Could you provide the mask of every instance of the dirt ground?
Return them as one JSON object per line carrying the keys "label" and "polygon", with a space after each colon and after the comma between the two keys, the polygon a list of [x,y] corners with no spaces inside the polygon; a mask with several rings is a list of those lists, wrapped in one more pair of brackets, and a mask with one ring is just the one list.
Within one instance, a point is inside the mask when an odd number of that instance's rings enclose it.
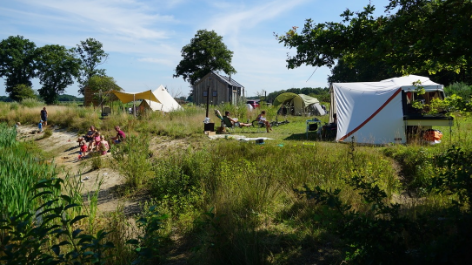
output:
{"label": "dirt ground", "polygon": [[[116,171],[108,167],[102,168],[98,170],[91,170],[91,158],[79,159],[79,147],[77,141],[78,137],[77,133],[70,132],[57,128],[52,128],[52,136],[44,138],[44,132],[39,133],[38,128],[31,126],[19,126],[17,129],[17,136],[19,141],[35,141],[40,148],[54,159],[48,159],[56,165],[59,172],[59,177],[65,177],[67,174],[71,178],[81,182],[83,195],[86,199],[89,193],[96,192],[98,188],[98,182],[101,181],[98,200],[98,210],[99,214],[104,214],[115,211],[119,205],[124,207],[125,214],[128,216],[140,212],[140,203],[143,199],[143,196],[121,196],[119,191],[121,186],[125,184],[125,179]],[[151,140],[151,150],[158,152],[170,148],[180,147],[185,149],[188,144],[184,139],[178,140],[165,141],[157,138]],[[104,158],[109,163],[113,163],[111,154],[107,154]]]}

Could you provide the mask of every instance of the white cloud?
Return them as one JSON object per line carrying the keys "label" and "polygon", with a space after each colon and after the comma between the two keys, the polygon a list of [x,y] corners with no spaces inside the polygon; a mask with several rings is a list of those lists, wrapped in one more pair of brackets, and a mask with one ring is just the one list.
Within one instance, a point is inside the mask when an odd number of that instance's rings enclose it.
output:
{"label": "white cloud", "polygon": [[139,58],[138,61],[143,62],[153,63],[160,64],[170,67],[175,67],[175,65],[176,65],[174,61],[166,59],[162,59],[158,58],[146,57],[148,58]]}
{"label": "white cloud", "polygon": [[232,13],[232,9],[225,7],[226,12],[221,12],[208,23],[210,27],[220,34],[225,35],[239,33],[241,28],[252,28],[264,21],[275,19],[280,15],[307,1],[308,0],[294,0],[290,1],[280,0],[276,0],[267,3],[255,6],[249,9],[247,9],[244,5],[238,8]]}
{"label": "white cloud", "polygon": [[[68,0],[43,0],[39,1],[33,0],[22,0],[30,5],[38,6],[43,14],[51,13],[54,19],[60,18],[63,20],[67,19],[67,24],[72,25],[78,25],[85,30],[98,32],[137,39],[166,39],[170,35],[164,30],[159,30],[153,29],[154,25],[160,23],[177,23],[174,17],[169,15],[160,15],[146,6],[136,1],[108,0],[84,0],[80,1]],[[38,22],[43,23],[49,20],[44,17]]]}

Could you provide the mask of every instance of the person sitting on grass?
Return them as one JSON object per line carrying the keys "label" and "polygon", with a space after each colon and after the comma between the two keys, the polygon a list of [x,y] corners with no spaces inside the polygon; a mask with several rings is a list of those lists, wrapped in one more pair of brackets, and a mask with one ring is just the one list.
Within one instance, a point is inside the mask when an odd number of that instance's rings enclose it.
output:
{"label": "person sitting on grass", "polygon": [[264,111],[261,111],[261,115],[260,113],[256,119],[260,124],[264,124],[266,128],[268,134],[271,130],[272,131],[271,125],[270,124],[268,120],[267,122],[265,115],[266,115],[266,111],[262,110]]}
{"label": "person sitting on grass", "polygon": [[89,146],[88,150],[91,151],[95,151],[97,150],[100,143],[101,142],[100,133],[99,131],[95,131],[95,132],[92,139],[94,139],[89,143],[88,148]]}
{"label": "person sitting on grass", "polygon": [[93,138],[96,131],[95,127],[92,125],[87,133],[84,137],[85,141],[90,143],[91,142],[93,141]]}
{"label": "person sitting on grass", "polygon": [[109,145],[108,143],[103,136],[103,135],[100,136],[101,140],[100,143],[98,147],[98,151],[102,154],[100,155],[106,155],[109,149]]}
{"label": "person sitting on grass", "polygon": [[112,137],[111,140],[112,138],[112,143],[114,144],[118,144],[124,141],[126,137],[125,133],[121,130],[119,126],[116,126],[114,127],[117,132],[117,133],[116,137]]}
{"label": "person sitting on grass", "polygon": [[84,138],[83,137],[79,137],[77,141],[79,144],[80,151],[79,152],[79,159],[84,158],[82,157],[86,156],[86,155],[88,148],[88,147],[86,143]]}
{"label": "person sitting on grass", "polygon": [[229,111],[225,111],[225,117],[229,119],[228,120],[234,125],[232,126],[239,127],[249,127],[253,125],[249,123],[245,123],[239,122],[236,118],[232,118],[228,115],[230,115],[230,112]]}

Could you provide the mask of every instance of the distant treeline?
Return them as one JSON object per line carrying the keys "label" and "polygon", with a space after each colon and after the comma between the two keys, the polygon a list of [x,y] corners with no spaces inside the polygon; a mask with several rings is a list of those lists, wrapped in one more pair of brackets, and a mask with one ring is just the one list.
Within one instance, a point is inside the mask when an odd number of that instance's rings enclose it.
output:
{"label": "distant treeline", "polygon": [[[65,95],[59,95],[57,100],[59,101],[57,102],[65,102],[69,101],[72,102],[74,101],[79,102],[83,102],[85,98],[81,97],[77,97],[72,95],[63,94]],[[10,97],[6,96],[0,96],[0,102],[13,102],[13,101]],[[39,100],[40,100],[39,96],[38,99]]]}
{"label": "distant treeline", "polygon": [[[288,92],[294,93],[297,94],[304,94],[313,97],[317,98],[320,102],[329,102],[330,100],[329,89],[327,88],[323,88],[317,87],[319,88],[304,87],[306,88],[292,88],[285,90],[276,91],[272,92],[267,95],[267,102],[273,102],[277,96],[283,93]],[[259,97],[263,100],[265,100],[264,96]]]}

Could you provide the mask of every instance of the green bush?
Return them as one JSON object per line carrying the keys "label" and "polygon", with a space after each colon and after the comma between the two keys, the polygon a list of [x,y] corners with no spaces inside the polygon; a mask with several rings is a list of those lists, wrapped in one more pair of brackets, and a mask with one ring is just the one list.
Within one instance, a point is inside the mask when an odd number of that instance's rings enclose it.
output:
{"label": "green bush", "polygon": [[21,105],[26,107],[31,108],[40,107],[44,105],[44,102],[38,100],[34,98],[26,98],[21,101]]}
{"label": "green bush", "polygon": [[444,91],[447,96],[451,96],[454,94],[463,98],[466,100],[469,100],[472,94],[472,86],[467,85],[467,84],[462,82],[458,83],[456,82],[444,88]]}
{"label": "green bush", "polygon": [[116,169],[124,176],[126,184],[127,185],[133,188],[139,188],[148,179],[153,176],[152,169],[152,164],[150,160],[149,139],[146,137],[142,137],[128,136],[124,142],[112,146],[111,148],[113,159],[115,160],[113,164]]}

